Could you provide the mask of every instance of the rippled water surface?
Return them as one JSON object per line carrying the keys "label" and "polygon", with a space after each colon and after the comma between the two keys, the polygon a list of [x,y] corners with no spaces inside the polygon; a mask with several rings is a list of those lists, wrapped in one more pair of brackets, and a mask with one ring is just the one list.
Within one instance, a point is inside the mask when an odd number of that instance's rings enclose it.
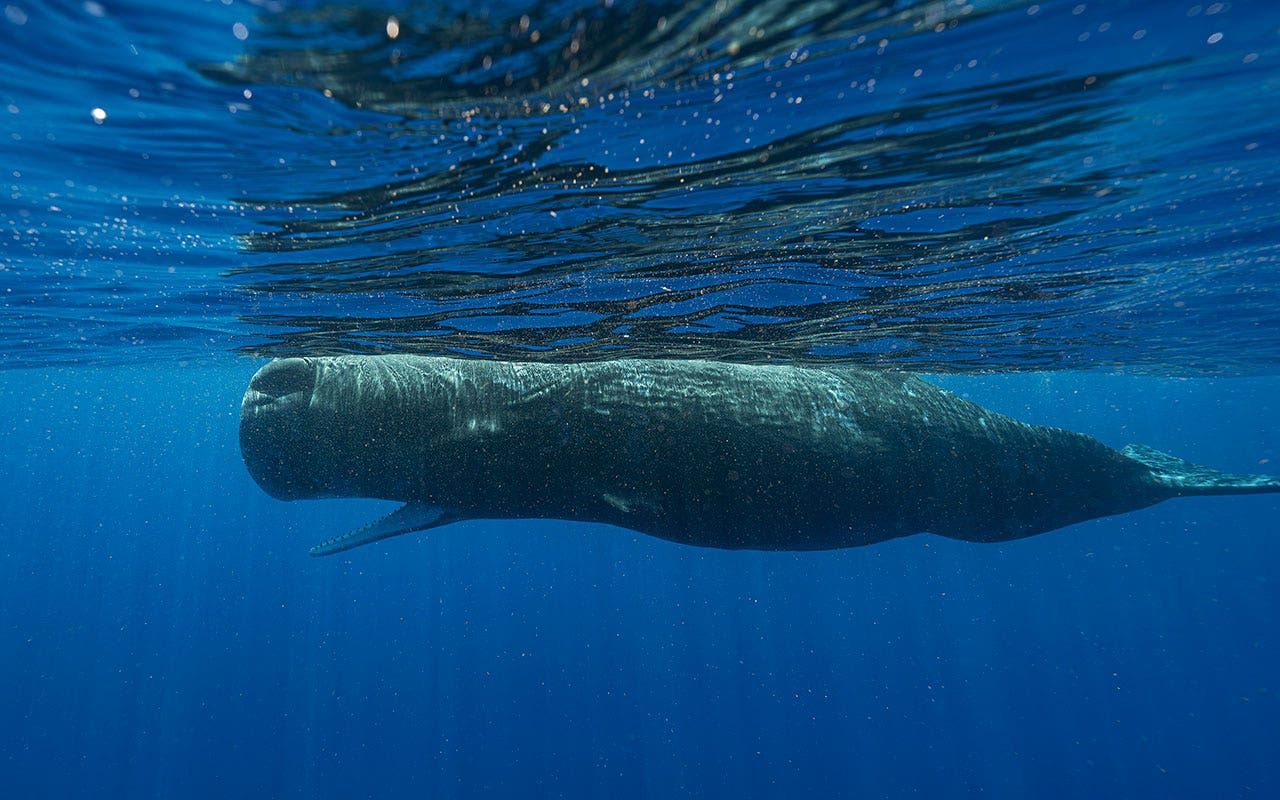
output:
{"label": "rippled water surface", "polygon": [[1280,361],[1278,254],[1280,154],[1280,3],[937,3],[625,2],[330,4],[309,2],[7,3],[0,21],[0,137],[5,143],[0,356],[7,365],[193,358],[228,350],[259,354],[398,351],[569,360],[648,356],[857,361],[943,371],[1111,367],[1173,373],[1275,373]]}

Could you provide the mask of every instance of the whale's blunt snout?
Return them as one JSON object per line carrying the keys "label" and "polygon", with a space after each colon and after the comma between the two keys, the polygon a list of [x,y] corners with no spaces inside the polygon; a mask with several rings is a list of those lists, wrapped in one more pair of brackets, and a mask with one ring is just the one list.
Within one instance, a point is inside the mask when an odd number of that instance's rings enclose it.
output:
{"label": "whale's blunt snout", "polygon": [[258,415],[274,410],[295,411],[309,403],[314,392],[316,383],[316,368],[309,360],[301,358],[287,358],[270,362],[259,370],[251,380],[242,404],[242,415]]}
{"label": "whale's blunt snout", "polygon": [[247,469],[258,484],[271,495],[281,499],[291,499],[307,495],[306,465],[311,436],[306,418],[317,383],[317,365],[313,360],[301,358],[287,358],[270,362],[259,370],[251,380],[243,399],[240,429],[241,452]]}

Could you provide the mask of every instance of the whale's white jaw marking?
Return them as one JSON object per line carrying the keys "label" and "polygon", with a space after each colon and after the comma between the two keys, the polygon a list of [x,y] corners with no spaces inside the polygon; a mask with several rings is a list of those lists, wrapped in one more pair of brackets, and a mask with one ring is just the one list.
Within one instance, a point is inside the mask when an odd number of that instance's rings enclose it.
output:
{"label": "whale's white jaw marking", "polygon": [[274,412],[283,412],[298,411],[309,405],[312,399],[311,393],[304,391],[298,391],[279,396],[264,393],[253,389],[248,389],[242,401],[242,414],[249,415],[262,415]]}

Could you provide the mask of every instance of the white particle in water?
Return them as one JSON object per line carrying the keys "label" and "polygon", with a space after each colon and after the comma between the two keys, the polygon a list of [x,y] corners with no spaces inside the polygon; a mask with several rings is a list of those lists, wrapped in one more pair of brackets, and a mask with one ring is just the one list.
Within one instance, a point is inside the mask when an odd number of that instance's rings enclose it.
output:
{"label": "white particle in water", "polygon": [[91,115],[96,124],[102,124],[107,117],[105,110],[99,107],[94,107],[91,112]]}
{"label": "white particle in water", "polygon": [[8,4],[5,8],[5,15],[9,22],[18,26],[24,25],[28,19],[28,13],[20,7]]}
{"label": "white particle in water", "polygon": [[243,41],[247,39],[249,34],[247,26],[240,22],[236,22],[233,26],[233,35],[239,40]]}

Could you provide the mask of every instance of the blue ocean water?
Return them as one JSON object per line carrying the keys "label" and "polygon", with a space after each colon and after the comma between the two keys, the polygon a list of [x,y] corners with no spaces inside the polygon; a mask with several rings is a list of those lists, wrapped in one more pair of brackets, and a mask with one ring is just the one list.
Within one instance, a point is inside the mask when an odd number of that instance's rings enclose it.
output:
{"label": "blue ocean water", "polygon": [[468,522],[312,560],[307,547],[388,510],[377,501],[276,502],[243,470],[236,437],[241,392],[267,355],[400,352],[573,361],[627,356],[854,363],[922,371],[958,393],[1018,418],[1087,432],[1115,447],[1134,441],[1233,472],[1278,472],[1280,139],[1274,121],[1280,77],[1280,7],[1273,3],[732,2],[369,3],[0,0],[0,222],[0,486],[0,784],[6,797],[671,797],[1268,797],[1280,794],[1275,498],[1186,499],[1012,543],[978,546],[921,534],[868,548],[824,553],[725,552],[686,547],[603,526],[550,521]]}

